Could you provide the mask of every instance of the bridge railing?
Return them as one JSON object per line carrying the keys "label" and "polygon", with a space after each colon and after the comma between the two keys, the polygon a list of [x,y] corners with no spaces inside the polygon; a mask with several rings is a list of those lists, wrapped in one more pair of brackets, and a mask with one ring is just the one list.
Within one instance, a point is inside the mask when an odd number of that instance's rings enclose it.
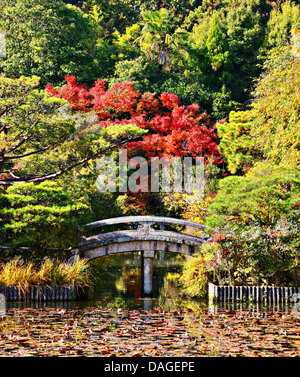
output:
{"label": "bridge railing", "polygon": [[139,225],[146,226],[146,225],[151,226],[156,224],[160,226],[160,229],[163,229],[164,225],[171,224],[176,225],[180,225],[198,228],[198,229],[205,230],[207,227],[201,224],[185,220],[167,217],[157,216],[124,216],[126,217],[108,218],[110,219],[101,220],[87,224],[86,226],[92,228],[97,228],[105,226],[121,224],[127,224],[134,223]]}
{"label": "bridge railing", "polygon": [[[137,225],[137,230],[124,230],[111,232],[88,237],[82,237],[77,249],[72,251],[73,256],[70,260],[70,264],[78,257],[83,257],[89,259],[93,259],[108,255],[127,252],[142,252],[141,254],[143,277],[143,293],[147,295],[152,295],[153,265],[154,255],[156,251],[164,251],[191,256],[206,242],[208,237],[202,238],[174,231],[164,230],[164,225],[179,225],[198,228],[204,231],[206,228],[204,225],[185,220],[167,217],[157,216],[127,216],[123,217],[113,218],[97,221],[85,225],[91,229],[107,226],[122,224],[133,224]],[[153,228],[154,225],[159,225],[159,230]]]}

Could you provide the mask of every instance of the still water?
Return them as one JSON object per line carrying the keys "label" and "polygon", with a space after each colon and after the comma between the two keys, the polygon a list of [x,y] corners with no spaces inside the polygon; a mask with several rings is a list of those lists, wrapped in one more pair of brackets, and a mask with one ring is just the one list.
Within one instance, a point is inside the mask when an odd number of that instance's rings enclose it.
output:
{"label": "still water", "polygon": [[202,300],[193,300],[185,298],[180,294],[180,288],[179,277],[181,273],[185,257],[181,255],[175,255],[171,253],[157,252],[155,255],[153,277],[153,293],[151,297],[144,297],[142,290],[142,281],[141,258],[140,253],[129,253],[116,255],[94,261],[97,272],[97,283],[91,297],[93,297],[94,305],[110,308],[144,309],[148,310],[160,307],[166,310],[179,309],[183,309],[192,304],[203,308],[207,303]]}
{"label": "still water", "polygon": [[119,254],[97,259],[91,262],[95,273],[95,287],[90,291],[88,300],[76,302],[33,302],[7,303],[7,308],[42,307],[62,307],[68,309],[92,307],[90,308],[116,309],[120,308],[127,309],[140,309],[149,310],[160,308],[166,311],[191,309],[194,310],[207,310],[214,312],[220,309],[259,311],[290,311],[293,307],[293,303],[287,304],[240,303],[235,303],[221,302],[213,305],[209,303],[207,298],[202,299],[198,299],[187,297],[182,294],[179,279],[183,266],[185,260],[185,256],[177,254],[161,252],[156,252],[154,261],[153,282],[153,293],[152,297],[144,297],[142,293],[141,285],[141,257],[140,253],[129,253]]}
{"label": "still water", "polygon": [[207,300],[197,300],[181,296],[178,278],[182,269],[184,260],[182,256],[157,254],[154,265],[154,288],[153,297],[149,298],[143,297],[141,290],[141,278],[140,255],[134,253],[126,255],[117,255],[96,261],[94,266],[96,282],[96,288],[88,301],[72,302],[8,303],[8,311],[6,316],[2,318],[2,329],[0,320],[0,355],[9,356],[136,356],[170,356],[300,356],[300,320],[292,313],[286,313],[290,307],[276,307],[245,303],[220,303],[211,306]]}

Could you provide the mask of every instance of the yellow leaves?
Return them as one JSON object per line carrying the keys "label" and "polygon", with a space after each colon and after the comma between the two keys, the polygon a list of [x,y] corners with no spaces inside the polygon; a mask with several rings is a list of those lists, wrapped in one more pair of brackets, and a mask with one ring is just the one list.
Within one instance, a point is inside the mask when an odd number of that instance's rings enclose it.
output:
{"label": "yellow leaves", "polygon": [[[206,197],[202,200],[198,199],[198,195],[195,191],[193,195],[182,193],[175,193],[164,198],[165,205],[169,208],[175,208],[180,210],[183,219],[201,224],[205,223],[206,216],[208,215],[208,208],[212,199],[211,197]],[[196,236],[202,236],[203,232],[199,229],[187,227],[187,229],[183,232]]]}
{"label": "yellow leaves", "polygon": [[293,35],[298,34],[300,33],[300,30],[296,28],[292,28],[291,30],[291,34]]}
{"label": "yellow leaves", "polygon": [[123,125],[115,124],[111,124],[110,126],[102,130],[102,136],[107,137],[112,140],[114,140],[121,137],[125,137],[131,134],[132,136],[137,137],[142,135],[148,132],[147,130],[142,129],[136,125],[134,124],[127,124]]}
{"label": "yellow leaves", "polygon": [[261,148],[267,158],[274,163],[282,163],[291,165],[300,163],[299,146],[300,135],[299,128],[300,119],[299,114],[300,64],[300,59],[294,58],[288,49],[283,49],[283,51],[273,53],[270,57],[265,67],[266,73],[259,81],[254,93],[256,99],[253,105],[253,112],[254,118],[252,123],[251,134],[255,141]]}
{"label": "yellow leaves", "polygon": [[192,257],[185,263],[182,275],[180,278],[180,281],[183,285],[183,292],[191,296],[195,296],[200,297],[204,295],[206,291],[206,262],[202,254],[197,255]]}

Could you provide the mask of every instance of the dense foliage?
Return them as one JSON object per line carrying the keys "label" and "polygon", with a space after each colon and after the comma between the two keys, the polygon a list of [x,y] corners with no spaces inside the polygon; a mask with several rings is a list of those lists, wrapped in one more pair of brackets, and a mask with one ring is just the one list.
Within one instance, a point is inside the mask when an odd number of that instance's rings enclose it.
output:
{"label": "dense foliage", "polygon": [[135,1],[113,0],[108,2],[101,0],[91,0],[80,2],[33,0],[20,1],[2,0],[1,4],[3,11],[0,16],[0,27],[6,38],[6,57],[0,61],[0,67],[6,74],[25,75],[36,75],[41,77],[41,83],[62,84],[65,75],[75,75],[79,81],[90,85],[100,77],[110,82],[134,80],[135,88],[153,92],[173,92],[180,96],[187,104],[195,102],[216,118],[224,117],[232,110],[239,108],[249,99],[253,80],[261,71],[260,65],[270,48],[279,47],[291,41],[291,29],[299,26],[299,7],[296,1],[271,2],[262,0],[239,0],[233,8],[228,1],[211,2],[207,1]]}
{"label": "dense foliage", "polygon": [[89,57],[92,47],[92,42],[90,38],[92,31],[88,18],[77,7],[66,5],[61,1],[49,0],[41,0],[35,1],[29,0],[16,2],[8,0],[2,0],[1,6],[0,26],[5,31],[6,41],[6,58],[3,63],[3,70],[8,74],[31,76],[36,75],[41,77],[41,83],[45,84],[49,81],[61,82],[66,74],[74,73],[86,80],[89,76],[89,69],[95,69]]}
{"label": "dense foliage", "polygon": [[99,125],[95,126],[93,121],[86,117],[80,122],[73,119],[64,109],[65,101],[59,100],[38,89],[38,77],[27,78],[23,77],[16,79],[6,78],[3,74],[0,78],[0,116],[1,120],[0,137],[0,181],[2,185],[8,185],[20,182],[39,182],[56,177],[101,155],[107,150],[113,149],[132,137],[140,135],[142,131],[137,127],[122,126],[112,128],[108,131]]}
{"label": "dense foliage", "polygon": [[220,188],[217,195],[212,201],[210,209],[211,214],[206,221],[213,230],[212,238],[221,248],[219,252],[219,260],[214,261],[214,266],[218,271],[220,280],[225,277],[225,281],[232,284],[236,279],[244,284],[250,282],[258,284],[271,282],[277,284],[287,283],[292,280],[299,284],[299,251],[300,190],[299,169],[294,167],[273,166],[265,163],[255,167],[243,177],[230,176],[220,182]]}
{"label": "dense foliage", "polygon": [[[56,0],[0,0],[0,189],[0,244],[17,255],[22,249],[24,257],[42,257],[51,250],[55,255],[75,245],[83,223],[105,217],[134,214],[171,215],[208,224],[212,241],[184,268],[183,281],[188,294],[201,294],[208,279],[220,283],[299,284],[299,174],[300,152],[299,139],[300,6],[298,1],[239,0],[234,3],[224,0],[213,1],[201,0],[168,1],[152,0],[89,0],[80,2]],[[139,156],[149,161],[154,157],[204,157],[206,184],[204,198],[189,203],[184,194],[139,192],[135,193],[99,193],[95,185],[97,174],[96,161],[99,156],[111,156],[118,162],[117,151],[120,147],[128,149],[128,157]]]}
{"label": "dense foliage", "polygon": [[164,92],[158,97],[155,93],[147,92],[142,94],[134,88],[131,82],[115,83],[111,89],[106,90],[103,80],[98,80],[93,87],[89,89],[84,85],[77,83],[75,77],[67,77],[67,84],[57,91],[49,84],[47,88],[48,92],[57,97],[61,97],[67,100],[73,110],[86,112],[93,111],[98,117],[98,126],[109,127],[113,125],[127,125],[134,124],[148,132],[142,136],[142,140],[129,143],[128,148],[137,150],[141,149],[151,157],[156,155],[161,156],[201,156],[207,159],[211,159],[216,163],[220,163],[222,159],[218,151],[216,128],[211,122],[207,113],[201,112],[199,106],[195,104],[187,106],[181,105],[179,96]]}
{"label": "dense foliage", "polygon": [[[71,197],[65,192],[64,188],[55,182],[49,182],[37,184],[21,184],[10,186],[0,197],[0,203],[6,205],[3,209],[0,209],[1,217],[0,221],[2,246],[7,245],[16,250],[17,256],[20,248],[25,247],[22,252],[23,258],[37,259],[44,256],[45,253],[52,256],[59,257],[60,251],[66,249],[71,245],[76,246],[77,234],[79,224],[83,225],[88,219],[89,209],[87,204],[75,201],[74,195]],[[9,257],[15,253],[8,253]]]}
{"label": "dense foliage", "polygon": [[214,261],[208,266],[216,281],[225,283],[282,284],[299,284],[299,208],[300,204],[299,177],[299,85],[299,70],[298,31],[294,29],[291,45],[274,52],[266,60],[264,74],[257,82],[254,90],[252,106],[249,110],[231,113],[227,122],[216,125],[221,138],[220,149],[228,163],[229,171],[234,174],[248,172],[243,176],[230,176],[220,181],[217,194],[211,203],[207,223],[211,228],[213,242],[218,246]]}

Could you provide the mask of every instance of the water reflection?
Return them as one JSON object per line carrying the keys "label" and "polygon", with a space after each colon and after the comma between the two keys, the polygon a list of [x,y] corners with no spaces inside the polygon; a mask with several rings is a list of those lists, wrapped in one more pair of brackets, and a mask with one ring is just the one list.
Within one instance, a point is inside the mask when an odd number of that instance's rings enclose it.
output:
{"label": "water reflection", "polygon": [[157,252],[155,255],[153,277],[153,294],[151,298],[143,297],[142,288],[142,280],[141,261],[139,253],[130,253],[110,256],[99,262],[103,264],[99,267],[99,273],[98,282],[94,294],[94,299],[97,304],[107,307],[125,307],[133,309],[145,309],[149,310],[156,307],[173,307],[178,304],[179,296],[179,286],[178,281],[185,257],[169,253]]}
{"label": "water reflection", "polygon": [[249,303],[229,303],[219,302],[214,304],[205,299],[189,299],[178,296],[174,298],[161,299],[160,297],[156,298],[136,298],[104,294],[96,299],[84,301],[66,302],[6,302],[6,310],[30,308],[34,309],[43,308],[58,308],[72,310],[77,309],[90,308],[119,309],[117,308],[137,310],[154,310],[159,308],[167,312],[177,310],[183,310],[190,309],[194,311],[208,312],[212,315],[227,312],[251,312],[255,313],[272,312],[282,312],[289,313],[294,312],[293,307],[294,303],[282,303],[277,305],[257,303],[253,304]]}
{"label": "water reflection", "polygon": [[201,300],[193,300],[181,297],[178,277],[179,278],[185,258],[184,256],[178,255],[172,253],[156,252],[154,261],[153,284],[153,297],[143,297],[142,290],[141,257],[139,253],[124,253],[97,259],[92,264],[95,274],[96,283],[94,289],[90,291],[89,300],[76,302],[48,302],[8,303],[8,308],[21,308],[28,307],[35,308],[50,307],[54,308],[61,307],[68,309],[90,307],[139,309],[150,310],[160,307],[166,310],[184,309],[192,306],[196,308],[205,307],[208,302]]}
{"label": "water reflection", "polygon": [[208,301],[208,299],[194,299],[182,296],[180,289],[179,278],[185,258],[184,256],[168,253],[161,253],[157,252],[154,261],[153,292],[153,297],[143,297],[141,286],[141,270],[140,265],[141,261],[139,253],[126,253],[97,259],[93,264],[95,272],[96,284],[94,290],[90,292],[89,300],[76,302],[7,302],[7,309],[14,308],[41,308],[45,307],[70,309],[90,307],[95,307],[113,309],[121,308],[132,309],[150,310],[161,308],[166,311],[190,309],[208,311],[214,315],[225,310],[258,312],[269,311],[282,311],[287,312],[292,310],[293,303],[272,303],[224,302],[213,303]]}
{"label": "water reflection", "polygon": [[257,302],[253,303],[249,302],[232,302],[229,301],[225,302],[219,302],[215,303],[208,302],[208,306],[209,310],[212,314],[217,314],[217,313],[225,310],[228,311],[239,311],[243,312],[247,311],[252,312],[284,312],[288,313],[289,312],[294,311],[294,303],[290,302],[270,303]]}
{"label": "water reflection", "polygon": [[269,311],[281,311],[286,312],[291,311],[293,307],[293,303],[263,303],[241,302],[223,302],[213,303],[208,301],[208,299],[195,299],[182,296],[179,280],[185,258],[184,256],[167,253],[156,253],[154,262],[153,297],[149,298],[143,297],[141,290],[141,278],[140,257],[137,253],[119,254],[121,255],[111,257],[106,261],[107,267],[95,292],[95,297],[94,305],[99,307],[118,308],[141,309],[149,310],[157,308],[161,308],[166,311],[191,309],[192,310],[208,310],[212,313],[225,310],[258,312]]}

